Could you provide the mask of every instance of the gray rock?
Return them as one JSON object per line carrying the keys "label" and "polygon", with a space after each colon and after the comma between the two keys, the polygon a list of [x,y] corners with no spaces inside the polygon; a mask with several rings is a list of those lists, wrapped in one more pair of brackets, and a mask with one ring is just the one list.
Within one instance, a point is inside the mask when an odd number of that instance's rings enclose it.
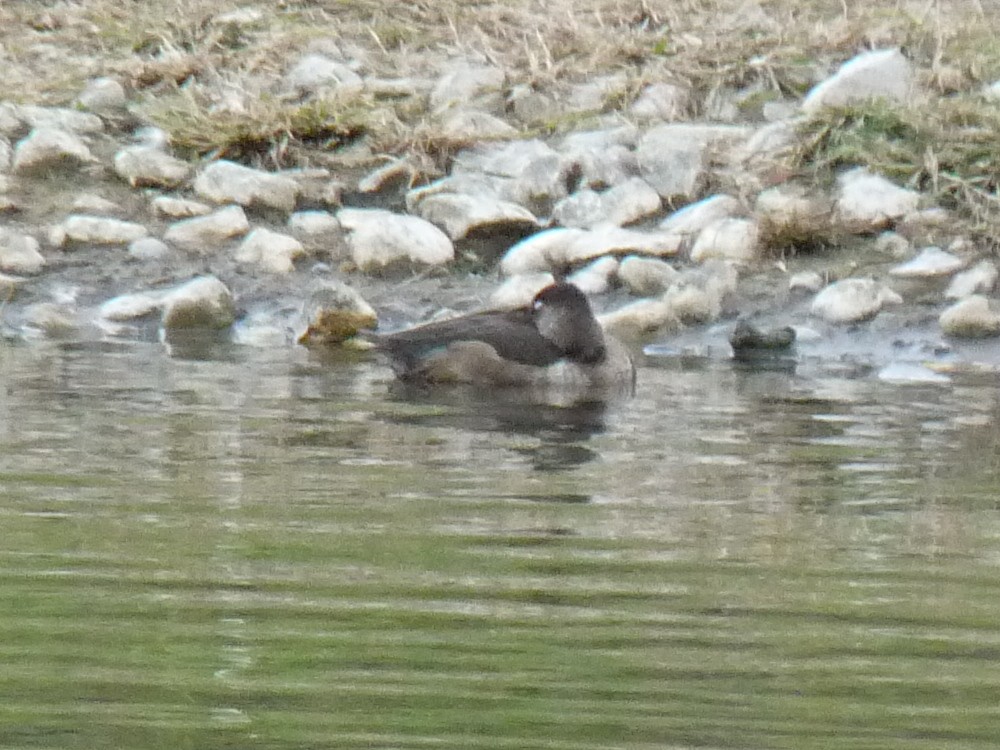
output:
{"label": "gray rock", "polygon": [[875,239],[874,246],[875,251],[881,254],[894,258],[903,258],[909,255],[912,248],[910,242],[904,237],[896,232],[889,230],[881,232]]}
{"label": "gray rock", "polygon": [[340,232],[340,224],[334,215],[327,211],[319,210],[309,210],[292,213],[287,223],[289,231],[298,238],[305,241],[320,241]]}
{"label": "gray rock", "polygon": [[816,236],[827,231],[832,207],[829,201],[816,196],[803,186],[794,184],[784,184],[761,191],[757,197],[754,209],[764,231],[770,236],[777,236],[785,238],[806,238]]}
{"label": "gray rock", "polygon": [[0,174],[7,172],[10,169],[13,157],[13,147],[7,138],[0,136]]}
{"label": "gray rock", "polygon": [[913,94],[914,76],[910,63],[898,49],[886,49],[863,53],[846,62],[836,73],[813,88],[804,99],[802,109],[809,114],[827,106],[842,106],[875,98],[881,98],[902,103],[908,101]]}
{"label": "gray rock", "polygon": [[755,219],[728,217],[717,220],[704,228],[699,234],[690,252],[691,260],[698,264],[710,259],[721,259],[741,263],[750,263],[758,259],[760,229]]}
{"label": "gray rock", "polygon": [[665,200],[690,200],[697,195],[707,174],[708,160],[713,149],[720,148],[730,149],[736,143],[744,141],[750,133],[747,128],[732,126],[686,124],[665,124],[653,128],[645,133],[638,143],[636,154],[642,176]]}
{"label": "gray rock", "polygon": [[553,97],[526,84],[518,84],[513,86],[508,94],[506,101],[507,107],[519,122],[529,125],[535,125],[552,121],[559,117],[562,113],[557,103]]}
{"label": "gray rock", "polygon": [[240,263],[256,265],[262,270],[274,273],[290,273],[294,267],[294,260],[304,255],[305,251],[301,242],[293,237],[275,232],[265,228],[259,228],[252,231],[235,250],[234,257]]}
{"label": "gray rock", "polygon": [[816,295],[811,306],[812,314],[834,324],[847,324],[867,320],[874,317],[888,304],[899,304],[903,301],[894,291],[872,279],[848,278],[828,285]]}
{"label": "gray rock", "polygon": [[506,122],[488,113],[475,110],[460,109],[455,111],[450,110],[444,115],[440,124],[439,131],[444,138],[458,142],[482,140],[494,140],[511,138],[517,135],[518,131]]}
{"label": "gray rock", "polygon": [[730,163],[739,164],[747,168],[765,171],[776,165],[780,168],[782,159],[799,141],[797,127],[800,123],[795,120],[782,120],[759,127],[745,141],[735,144],[728,154]]}
{"label": "gray rock", "polygon": [[995,289],[998,277],[998,268],[991,260],[982,260],[973,267],[954,276],[944,294],[946,299],[960,299],[977,294],[986,294],[991,292]]}
{"label": "gray rock", "polygon": [[39,250],[40,244],[34,237],[13,230],[0,227],[0,269],[7,272],[18,274],[38,274],[46,264],[46,260]]}
{"label": "gray rock", "polygon": [[833,220],[836,227],[848,232],[872,232],[886,228],[891,222],[915,210],[919,201],[919,193],[896,186],[888,180],[859,167],[838,176],[838,195],[835,203]]}
{"label": "gray rock", "polygon": [[705,228],[718,220],[738,216],[743,213],[743,208],[740,202],[734,197],[723,194],[717,194],[688,205],[673,213],[660,222],[659,228],[666,233],[677,235],[687,241],[693,241]]}
{"label": "gray rock", "polygon": [[244,166],[231,161],[219,160],[205,167],[196,177],[193,184],[194,190],[200,197],[219,203],[236,203],[245,207],[259,207],[275,209],[291,213],[294,208],[300,188],[295,180],[287,176],[274,174]]}
{"label": "gray rock", "polygon": [[662,299],[670,305],[673,315],[679,320],[688,324],[703,324],[716,319],[720,316],[724,299],[736,289],[738,277],[734,264],[720,260],[710,260],[700,267],[684,272],[679,280],[667,290]]}
{"label": "gray rock", "polygon": [[579,187],[602,189],[620,184],[638,175],[639,167],[634,151],[638,137],[638,130],[633,126],[623,126],[608,129],[571,133],[565,137],[558,149],[563,158],[563,171],[576,177]]}
{"label": "gray rock", "polygon": [[384,193],[399,189],[405,190],[411,187],[417,175],[417,169],[407,159],[395,159],[368,173],[365,177],[358,181],[357,188],[360,193]]}
{"label": "gray rock", "polygon": [[170,255],[171,249],[167,244],[157,238],[149,237],[144,237],[129,243],[128,250],[130,257],[140,260],[160,260]]}
{"label": "gray rock", "polygon": [[691,92],[689,88],[670,83],[656,83],[645,86],[638,97],[629,108],[630,115],[636,119],[651,121],[656,120],[667,122],[685,119],[691,107]]}
{"label": "gray rock", "polygon": [[902,278],[933,278],[952,275],[961,269],[965,264],[962,259],[937,247],[926,247],[916,257],[889,270],[890,275]]}
{"label": "gray rock", "polygon": [[588,188],[580,190],[557,203],[553,210],[552,220],[563,226],[571,226],[589,228],[602,224],[611,224],[620,226],[638,221],[660,211],[662,206],[659,194],[639,177],[635,177],[599,193]]}
{"label": "gray rock", "polygon": [[184,219],[199,216],[204,216],[212,212],[212,208],[208,205],[198,201],[167,196],[158,196],[151,201],[151,207],[154,215],[163,218]]}
{"label": "gray rock", "polygon": [[69,168],[74,169],[82,165],[97,162],[80,136],[68,131],[45,127],[34,129],[15,145],[12,166],[13,172],[23,174],[37,174]]}
{"label": "gray rock", "polygon": [[503,68],[481,65],[465,60],[460,60],[455,62],[441,75],[430,94],[429,103],[432,110],[438,112],[456,106],[464,107],[476,102],[487,105],[488,110],[500,102],[499,93],[502,89],[506,78]]}
{"label": "gray rock", "polygon": [[664,293],[678,278],[680,274],[673,266],[664,260],[634,255],[629,255],[620,262],[617,272],[618,280],[627,287],[631,294],[638,296],[655,296]]}
{"label": "gray rock", "polygon": [[482,194],[461,194],[442,192],[434,194],[424,193],[413,208],[416,214],[443,229],[453,241],[462,239],[471,234],[480,234],[493,232],[521,236],[538,228],[538,220],[530,211],[513,203]]}
{"label": "gray rock", "polygon": [[939,318],[939,325],[945,335],[963,338],[980,338],[1000,335],[1000,315],[991,309],[988,298],[982,295],[972,295],[957,302],[942,312]]}
{"label": "gray rock", "polygon": [[119,151],[115,156],[113,161],[115,172],[133,187],[175,187],[187,179],[191,170],[187,163],[157,148],[146,146],[130,146]]}
{"label": "gray rock", "polygon": [[670,302],[660,298],[638,300],[607,313],[599,314],[598,319],[604,329],[622,340],[637,340],[655,333],[677,330],[682,326]]}
{"label": "gray rock", "polygon": [[74,214],[67,217],[61,226],[65,242],[110,245],[124,245],[148,235],[148,229],[143,225],[133,222],[98,216],[78,215]]}
{"label": "gray rock", "polygon": [[342,282],[335,280],[322,280],[313,285],[303,307],[303,316],[307,322],[307,329],[298,338],[299,343],[308,346],[324,344],[339,343],[349,339],[362,330],[375,328],[378,322],[376,312],[357,290]]}
{"label": "gray rock", "polygon": [[411,263],[421,265],[439,265],[452,261],[455,249],[447,235],[431,223],[419,217],[399,214],[379,209],[344,209],[338,212],[337,218],[342,227],[348,232],[347,241],[353,262],[363,271],[376,272],[403,263]]}
{"label": "gray rock", "polygon": [[194,250],[203,255],[211,254],[226,240],[246,233],[249,229],[249,223],[243,210],[238,206],[229,206],[206,215],[178,221],[168,227],[164,235],[165,241],[190,250]]}
{"label": "gray rock", "polygon": [[311,53],[303,56],[287,73],[284,82],[287,89],[302,93],[313,93],[322,89],[334,89],[339,92],[360,91],[364,83],[362,77],[344,63],[330,58],[322,54]]}
{"label": "gray rock", "polygon": [[100,319],[114,323],[138,320],[161,312],[167,292],[161,291],[145,291],[120,295],[107,300],[98,307],[98,315]]}
{"label": "gray rock", "polygon": [[[450,180],[460,180],[471,177],[485,185],[500,198],[525,207],[537,215],[544,215],[555,202],[567,194],[562,156],[539,139],[496,144],[483,144],[461,151],[456,157]],[[455,188],[452,192],[473,192]]]}
{"label": "gray rock", "polygon": [[566,280],[573,284],[586,294],[591,295],[605,294],[611,287],[612,281],[616,275],[619,263],[615,257],[604,256],[598,258],[569,275]]}
{"label": "gray rock", "polygon": [[104,124],[99,116],[74,109],[55,107],[46,107],[31,105],[13,105],[15,117],[28,128],[61,130],[83,135],[94,135],[104,131]]}
{"label": "gray rock", "polygon": [[566,108],[568,112],[598,112],[603,110],[611,97],[625,93],[629,84],[627,77],[624,73],[614,73],[606,75],[590,76],[585,82],[573,85],[570,89]]}
{"label": "gray rock", "polygon": [[101,77],[88,82],[86,86],[77,99],[78,104],[84,109],[98,113],[112,113],[117,111],[124,110],[127,101],[124,88],[117,80],[109,77]]}
{"label": "gray rock", "polygon": [[172,332],[195,329],[224,329],[229,327],[235,319],[235,308],[232,295],[227,286],[214,276],[195,277],[194,279],[170,290],[164,294],[161,324],[168,338]]}
{"label": "gray rock", "polygon": [[544,272],[517,275],[507,279],[491,294],[490,301],[492,306],[497,309],[513,309],[528,305],[539,291],[554,282],[554,278],[551,273]]}
{"label": "gray rock", "polygon": [[821,290],[825,284],[824,278],[820,273],[813,271],[803,271],[793,275],[789,278],[788,287],[790,291],[815,293]]}
{"label": "gray rock", "polygon": [[93,214],[110,215],[122,213],[122,207],[118,204],[106,199],[99,195],[89,193],[85,193],[74,199],[70,207],[75,212],[79,212],[87,214]]}

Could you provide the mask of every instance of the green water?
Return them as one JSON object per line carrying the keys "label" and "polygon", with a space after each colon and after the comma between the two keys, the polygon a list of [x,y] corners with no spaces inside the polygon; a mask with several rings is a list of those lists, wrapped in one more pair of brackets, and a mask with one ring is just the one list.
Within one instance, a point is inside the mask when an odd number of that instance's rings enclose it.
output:
{"label": "green water", "polygon": [[890,386],[865,373],[745,371],[725,361],[643,366],[637,396],[626,403],[555,408],[463,394],[400,393],[375,362],[311,360],[304,352],[225,351],[209,362],[171,358],[156,346],[32,346],[0,348],[0,746],[31,748],[907,748],[996,748],[1000,742],[1000,463],[997,392],[992,377],[959,376],[945,386]]}

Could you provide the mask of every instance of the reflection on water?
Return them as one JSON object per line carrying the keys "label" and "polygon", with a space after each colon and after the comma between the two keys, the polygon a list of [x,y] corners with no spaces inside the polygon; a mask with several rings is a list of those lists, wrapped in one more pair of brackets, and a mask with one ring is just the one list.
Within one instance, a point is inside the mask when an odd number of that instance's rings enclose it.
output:
{"label": "reflection on water", "polygon": [[391,382],[386,369],[358,354],[320,362],[300,350],[262,353],[236,348],[186,349],[170,357],[153,345],[4,346],[0,351],[0,654],[0,742],[18,747],[499,747],[994,748],[1000,724],[1000,518],[996,493],[1000,472],[997,392],[991,375],[955,375],[950,384],[891,385],[862,369],[772,367],[673,356],[645,364],[634,399],[553,406],[513,394],[410,390]]}

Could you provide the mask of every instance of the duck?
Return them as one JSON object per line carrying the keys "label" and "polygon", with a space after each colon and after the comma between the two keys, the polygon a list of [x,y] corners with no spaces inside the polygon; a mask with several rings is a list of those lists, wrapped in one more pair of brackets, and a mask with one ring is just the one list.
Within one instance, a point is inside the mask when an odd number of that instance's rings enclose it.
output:
{"label": "duck", "polygon": [[556,282],[540,290],[528,305],[510,310],[485,310],[377,336],[373,340],[375,348],[388,356],[396,376],[404,382],[426,384],[458,383],[492,387],[535,386],[566,386],[576,388],[634,388],[636,373],[629,351],[622,343],[603,331],[585,294],[570,282]]}

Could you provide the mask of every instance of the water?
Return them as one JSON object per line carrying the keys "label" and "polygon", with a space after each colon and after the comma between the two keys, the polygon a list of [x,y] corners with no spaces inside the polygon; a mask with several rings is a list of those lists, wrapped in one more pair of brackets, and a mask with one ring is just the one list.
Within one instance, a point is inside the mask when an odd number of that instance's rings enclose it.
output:
{"label": "water", "polygon": [[213,350],[209,359],[172,358],[155,345],[33,345],[0,347],[0,746],[31,748],[688,748],[995,748],[1000,734],[1000,409],[993,375],[955,374],[947,384],[901,385],[882,382],[865,368],[749,369],[723,360],[667,358],[640,368],[638,395],[628,402],[556,408],[501,397],[400,391],[377,362],[346,358],[317,359],[302,351]]}

